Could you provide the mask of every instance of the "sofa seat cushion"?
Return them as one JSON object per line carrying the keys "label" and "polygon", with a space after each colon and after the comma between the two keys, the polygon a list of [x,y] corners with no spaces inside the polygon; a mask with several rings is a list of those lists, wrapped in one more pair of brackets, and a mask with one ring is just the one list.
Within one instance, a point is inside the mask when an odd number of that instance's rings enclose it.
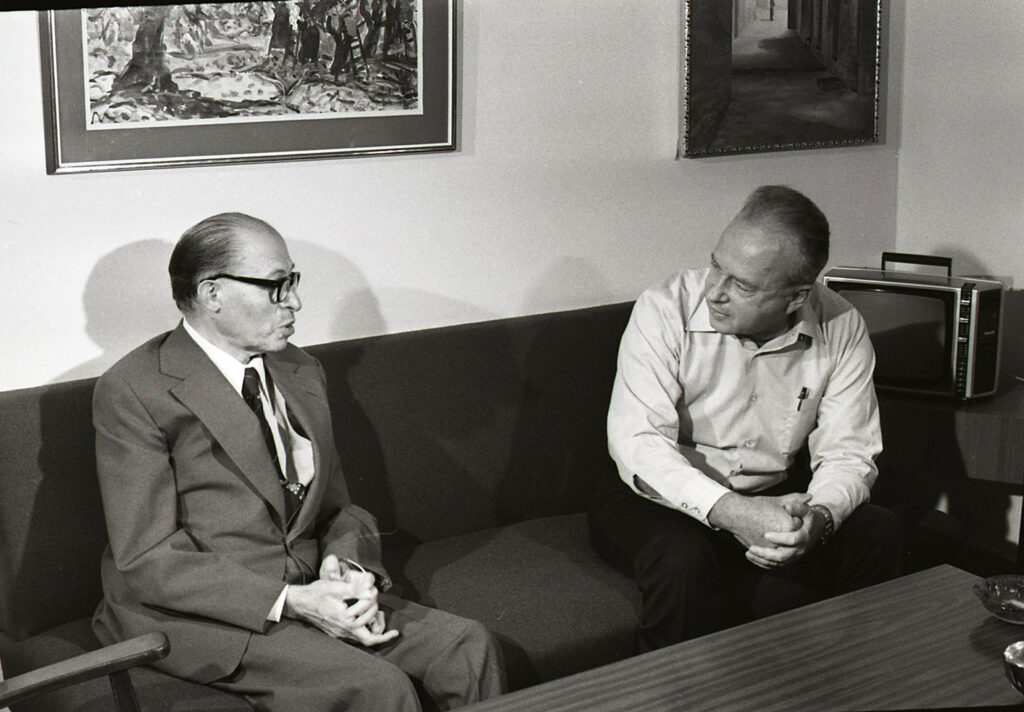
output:
{"label": "sofa seat cushion", "polygon": [[480,622],[497,635],[505,655],[512,690],[625,658],[632,654],[640,608],[640,595],[633,582],[603,562],[588,544],[586,514],[578,513],[537,519],[435,541],[407,549],[386,553],[387,561],[406,597]]}
{"label": "sofa seat cushion", "polygon": [[[151,668],[139,667],[131,670],[130,674],[141,708],[147,712],[252,712],[252,708],[243,698],[169,676]],[[0,640],[0,653],[4,674],[7,678],[99,648],[99,644],[92,632],[90,619],[79,619],[56,627],[20,642],[11,642],[7,639]],[[109,679],[105,676],[67,687],[15,705],[11,712],[106,712],[114,708]]]}

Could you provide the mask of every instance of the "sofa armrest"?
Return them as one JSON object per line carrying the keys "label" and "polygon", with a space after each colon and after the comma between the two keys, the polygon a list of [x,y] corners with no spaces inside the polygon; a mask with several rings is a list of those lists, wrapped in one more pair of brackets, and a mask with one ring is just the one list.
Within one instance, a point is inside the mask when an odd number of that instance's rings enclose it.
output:
{"label": "sofa armrest", "polygon": [[124,695],[135,699],[128,676],[119,674],[131,668],[161,659],[169,653],[170,646],[165,634],[154,632],[117,643],[92,651],[0,681],[0,709],[48,692],[105,675],[111,676],[114,697],[119,699]]}

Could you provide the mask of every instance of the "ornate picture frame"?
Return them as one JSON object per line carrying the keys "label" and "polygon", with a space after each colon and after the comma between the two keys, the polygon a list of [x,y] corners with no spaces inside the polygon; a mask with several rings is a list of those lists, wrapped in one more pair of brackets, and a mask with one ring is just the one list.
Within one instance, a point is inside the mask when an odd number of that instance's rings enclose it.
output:
{"label": "ornate picture frame", "polygon": [[455,0],[300,0],[296,2],[214,3],[40,11],[47,146],[47,173],[54,174],[455,150]]}
{"label": "ornate picture frame", "polygon": [[755,152],[832,147],[879,143],[882,17],[881,0],[683,0],[683,58],[681,95],[683,99],[678,155],[691,158]]}

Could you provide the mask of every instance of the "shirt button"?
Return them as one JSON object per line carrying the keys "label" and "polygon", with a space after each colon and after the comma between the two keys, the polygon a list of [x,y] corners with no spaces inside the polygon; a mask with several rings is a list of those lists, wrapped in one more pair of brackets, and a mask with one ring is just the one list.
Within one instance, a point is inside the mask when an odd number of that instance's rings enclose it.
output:
{"label": "shirt button", "polygon": [[746,448],[753,448],[756,444],[756,440],[750,439],[752,440],[747,440],[744,444]]}
{"label": "shirt button", "polygon": [[755,393],[750,396],[750,402],[756,402],[758,399],[758,395]]}

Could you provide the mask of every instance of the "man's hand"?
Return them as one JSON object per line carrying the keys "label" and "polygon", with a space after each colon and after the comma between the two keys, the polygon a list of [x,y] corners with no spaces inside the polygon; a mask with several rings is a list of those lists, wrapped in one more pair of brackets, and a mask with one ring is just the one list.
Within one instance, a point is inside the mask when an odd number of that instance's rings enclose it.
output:
{"label": "man's hand", "polygon": [[802,517],[802,523],[799,529],[788,531],[765,532],[766,545],[749,546],[746,556],[748,560],[763,568],[773,568],[791,563],[805,556],[821,538],[825,524],[824,520],[805,507],[807,511]]}
{"label": "man's hand", "polygon": [[312,624],[330,636],[354,642],[369,647],[392,641],[399,634],[397,630],[387,631],[383,612],[378,606],[373,574],[350,569],[342,573],[340,564],[334,555],[328,555],[321,566],[320,579],[307,585],[293,585],[288,587],[283,615]]}
{"label": "man's hand", "polygon": [[800,529],[809,513],[809,494],[791,494],[780,497],[750,496],[729,492],[719,499],[708,515],[708,522],[714,526],[730,532],[749,550],[753,546],[773,546],[772,542],[766,538],[766,532],[792,532]]}

